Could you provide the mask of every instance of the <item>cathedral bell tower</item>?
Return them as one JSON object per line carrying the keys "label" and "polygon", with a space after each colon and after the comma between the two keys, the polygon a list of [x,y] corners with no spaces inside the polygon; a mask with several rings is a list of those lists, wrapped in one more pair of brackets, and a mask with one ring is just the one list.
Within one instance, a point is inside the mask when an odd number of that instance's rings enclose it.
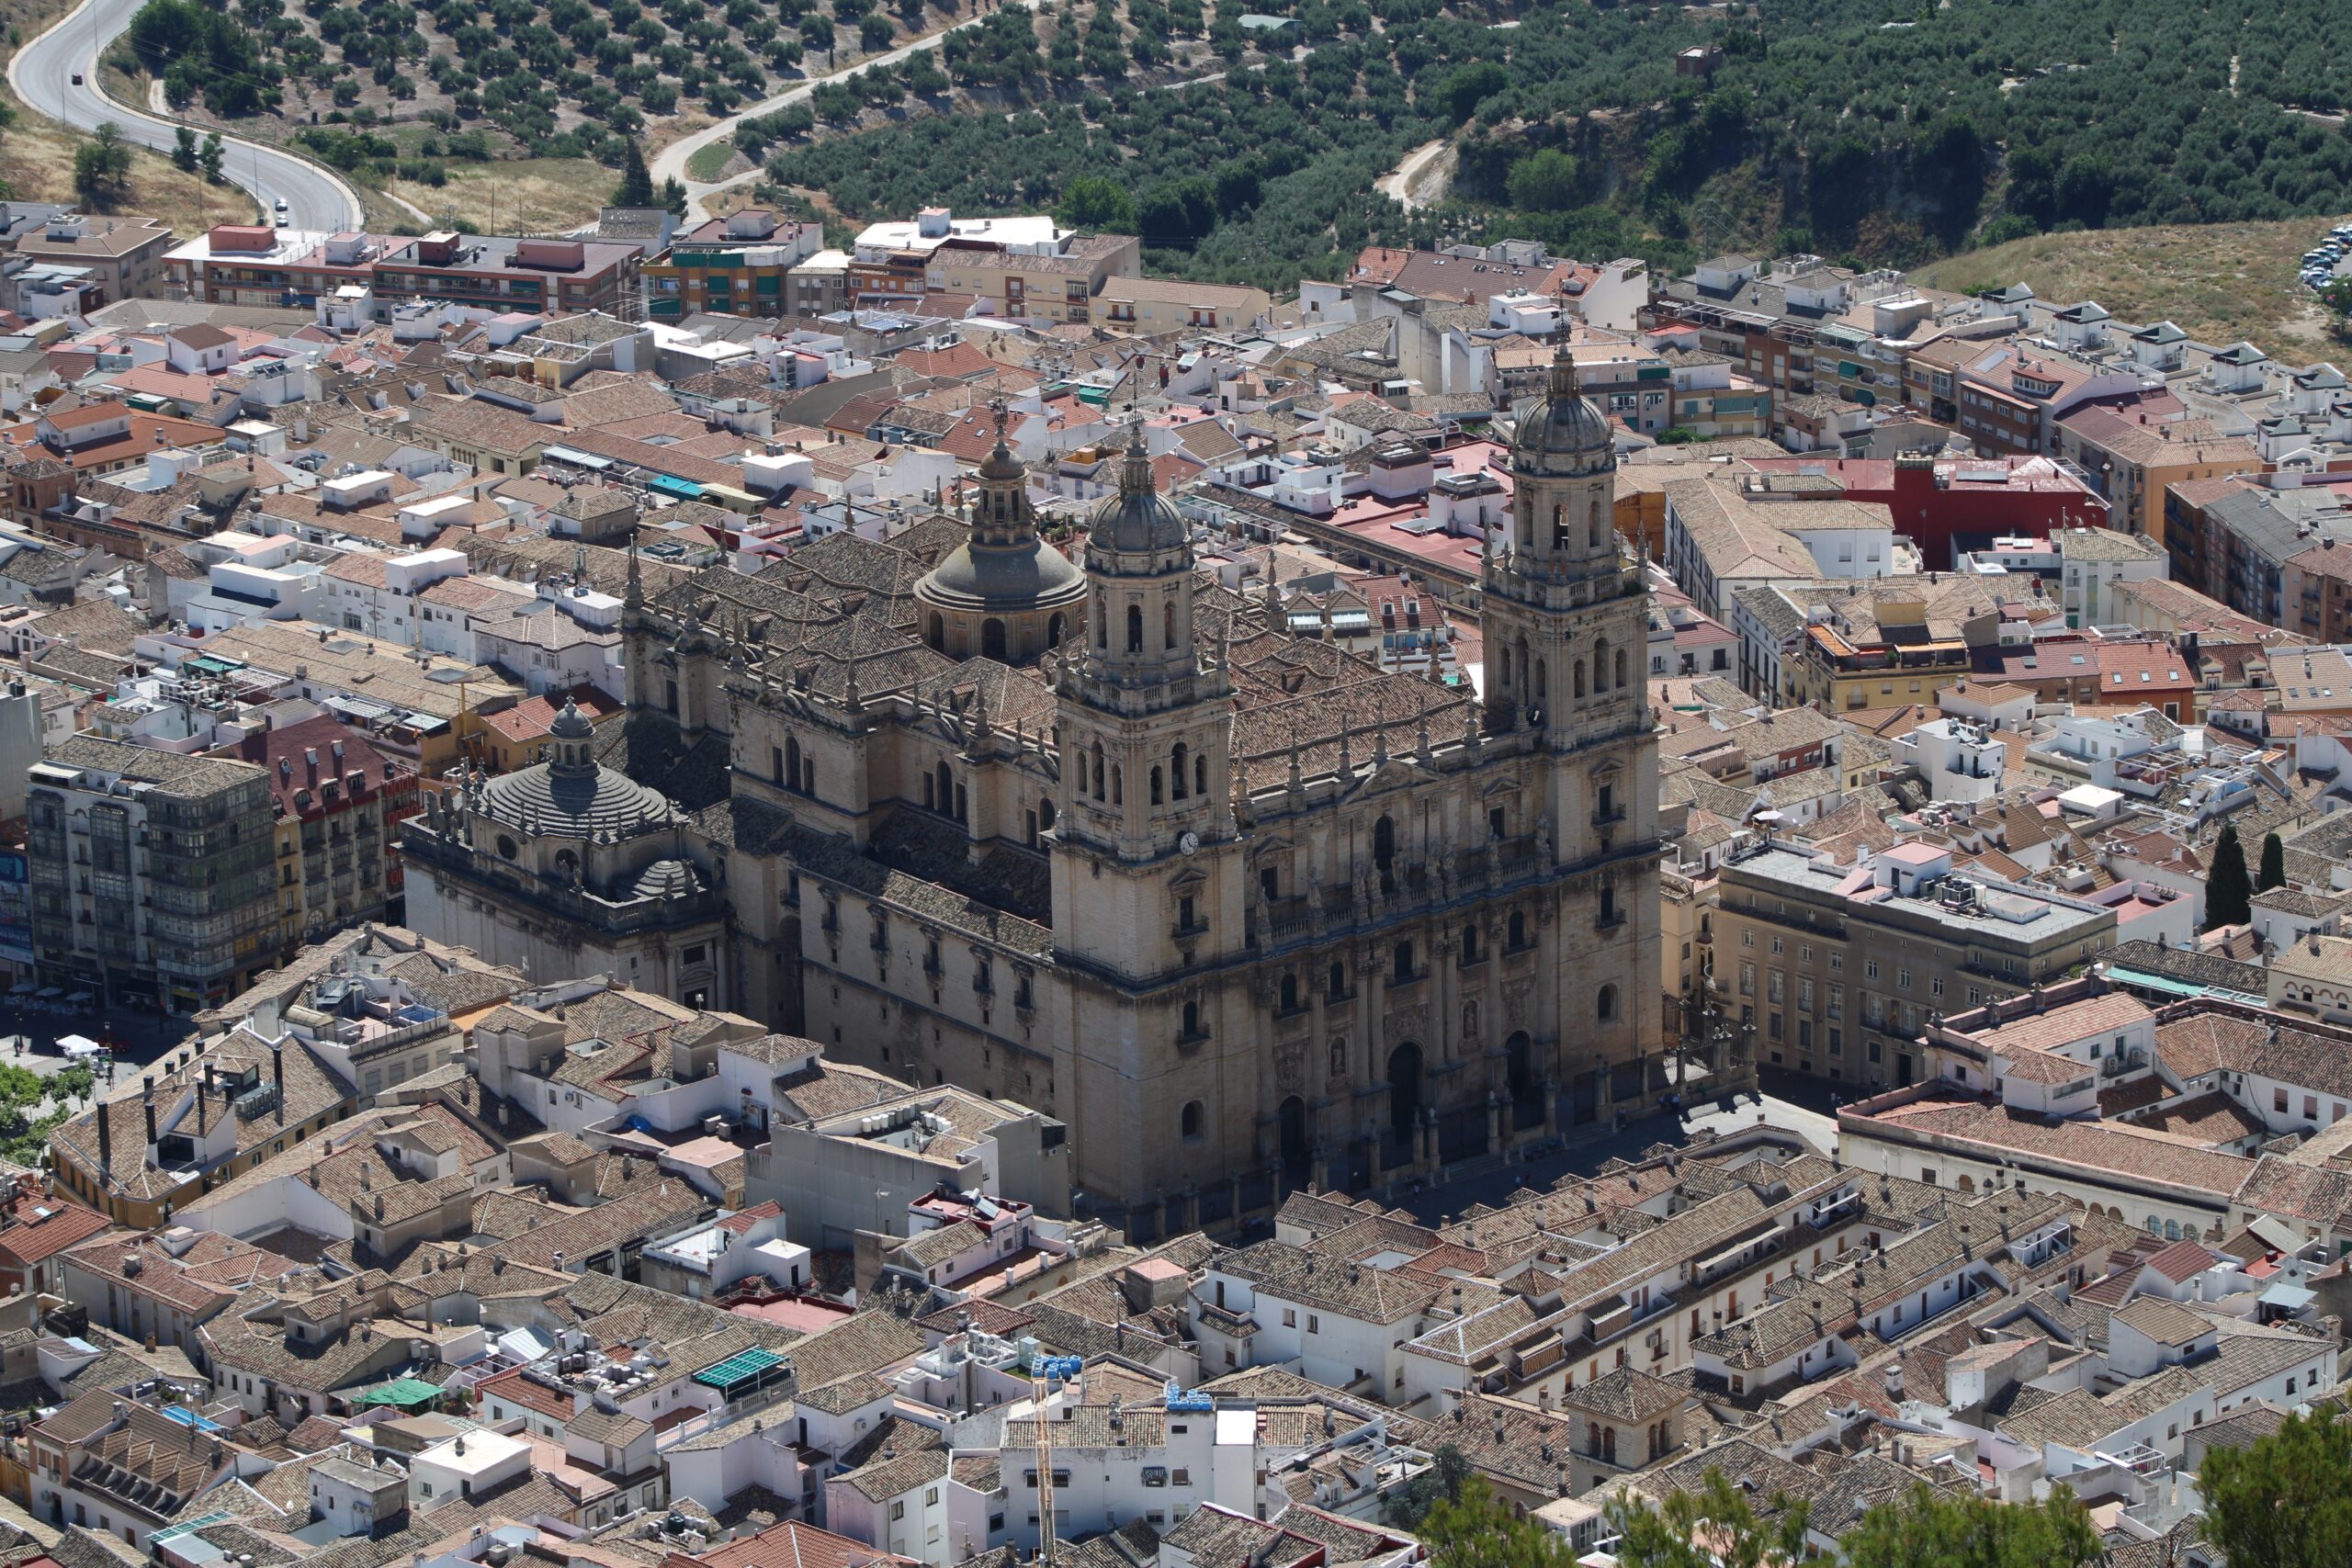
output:
{"label": "cathedral bell tower", "polygon": [[1156,491],[1138,423],[1125,455],[1119,491],[1095,512],[1084,562],[1087,593],[1083,644],[1061,649],[1056,683],[1061,776],[1054,860],[1056,943],[1063,953],[1130,979],[1147,979],[1240,949],[1243,916],[1230,781],[1231,686],[1222,664],[1202,657],[1194,623],[1195,571],[1187,523]]}

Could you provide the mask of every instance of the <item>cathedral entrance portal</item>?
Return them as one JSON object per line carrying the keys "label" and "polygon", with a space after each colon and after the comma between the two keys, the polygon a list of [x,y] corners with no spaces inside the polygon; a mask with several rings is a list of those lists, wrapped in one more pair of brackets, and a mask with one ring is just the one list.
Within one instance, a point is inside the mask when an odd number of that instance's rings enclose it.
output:
{"label": "cathedral entrance portal", "polygon": [[1514,1032],[1507,1043],[1507,1077],[1510,1109],[1510,1125],[1514,1131],[1523,1131],[1544,1123],[1544,1108],[1542,1086],[1533,1070],[1532,1039],[1524,1031]]}
{"label": "cathedral entrance portal", "polygon": [[1398,1045],[1388,1057],[1387,1075],[1389,1092],[1390,1146],[1384,1156],[1385,1168],[1409,1163],[1414,1156],[1414,1134],[1422,1109],[1422,1054],[1419,1044],[1408,1042]]}
{"label": "cathedral entrance portal", "polygon": [[1288,1189],[1304,1188],[1311,1179],[1311,1157],[1307,1132],[1306,1107],[1302,1098],[1294,1095],[1282,1102],[1277,1111],[1279,1152],[1282,1168],[1282,1185]]}

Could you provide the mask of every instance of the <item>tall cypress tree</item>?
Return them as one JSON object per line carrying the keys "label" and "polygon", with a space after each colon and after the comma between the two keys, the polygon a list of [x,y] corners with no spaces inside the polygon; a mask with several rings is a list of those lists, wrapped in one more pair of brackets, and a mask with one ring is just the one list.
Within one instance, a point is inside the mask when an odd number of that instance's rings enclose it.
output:
{"label": "tall cypress tree", "polygon": [[2210,931],[2225,926],[2247,923],[2250,919],[2250,900],[2253,890],[2243,851],[2234,824],[2225,825],[2216,842],[2207,884],[2207,909],[2201,930]]}
{"label": "tall cypress tree", "polygon": [[2266,835],[2262,848],[2256,885],[2257,891],[2265,891],[2284,886],[2286,882],[2283,859],[2283,843],[2278,834],[2274,830]]}
{"label": "tall cypress tree", "polygon": [[657,205],[654,186],[639,144],[632,139],[628,144],[621,182],[615,191],[613,205],[627,208],[650,208]]}

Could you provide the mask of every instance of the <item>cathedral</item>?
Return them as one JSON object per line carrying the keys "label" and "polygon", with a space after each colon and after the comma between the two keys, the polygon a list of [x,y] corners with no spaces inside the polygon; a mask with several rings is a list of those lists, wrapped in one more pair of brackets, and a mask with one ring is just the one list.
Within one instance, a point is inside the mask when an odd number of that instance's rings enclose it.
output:
{"label": "cathedral", "polygon": [[[438,836],[420,870],[466,904],[472,944],[496,960],[508,927],[579,955],[616,951],[592,921],[608,901],[636,898],[639,972],[819,1042],[834,1057],[1027,1103],[1069,1129],[1081,1206],[1145,1239],[1261,1216],[1295,1187],[1364,1190],[1652,1102],[1661,1025],[1656,746],[1646,690],[1644,581],[1614,532],[1611,431],[1564,356],[1517,414],[1511,525],[1488,541],[1481,591],[1486,694],[1387,670],[1288,628],[1278,603],[1236,596],[1196,570],[1188,524],[1156,489],[1137,435],[1075,562],[1040,536],[1023,464],[1001,440],[978,470],[969,518],[932,517],[886,545],[836,533],[749,577],[718,567],[649,597],[632,570],[624,624],[629,711],[594,758],[564,748],[558,781],[483,786],[419,831]],[[601,778],[618,771],[679,803],[675,818]],[[459,888],[449,833],[493,864]],[[586,815],[589,846],[557,845]]]}

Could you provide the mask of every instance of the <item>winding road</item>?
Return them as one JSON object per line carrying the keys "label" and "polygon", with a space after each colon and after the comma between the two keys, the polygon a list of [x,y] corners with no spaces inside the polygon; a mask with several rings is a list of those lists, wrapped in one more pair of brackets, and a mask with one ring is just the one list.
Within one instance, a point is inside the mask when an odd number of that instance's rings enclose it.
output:
{"label": "winding road", "polygon": [[[686,163],[700,148],[731,138],[736,128],[748,119],[759,118],[808,100],[820,85],[845,80],[878,66],[894,66],[918,52],[938,49],[948,35],[979,24],[990,12],[976,15],[828,75],[809,79],[745,108],[667,146],[650,161],[650,171],[655,186],[674,177],[687,189],[689,216],[705,215],[704,200],[716,192],[757,177],[757,168],[716,183],[696,182],[686,175]],[[1035,11],[1042,0],[1011,0],[1016,6]]]}
{"label": "winding road", "polygon": [[[84,0],[82,4],[19,50],[7,65],[8,85],[28,107],[74,130],[91,130],[111,120],[129,142],[168,153],[176,144],[176,127],[171,120],[108,98],[98,87],[97,59],[127,27],[142,0]],[[327,169],[289,153],[239,138],[225,137],[224,178],[251,194],[265,215],[280,200],[286,201],[288,227],[332,233],[364,227],[365,209],[351,187]]]}

